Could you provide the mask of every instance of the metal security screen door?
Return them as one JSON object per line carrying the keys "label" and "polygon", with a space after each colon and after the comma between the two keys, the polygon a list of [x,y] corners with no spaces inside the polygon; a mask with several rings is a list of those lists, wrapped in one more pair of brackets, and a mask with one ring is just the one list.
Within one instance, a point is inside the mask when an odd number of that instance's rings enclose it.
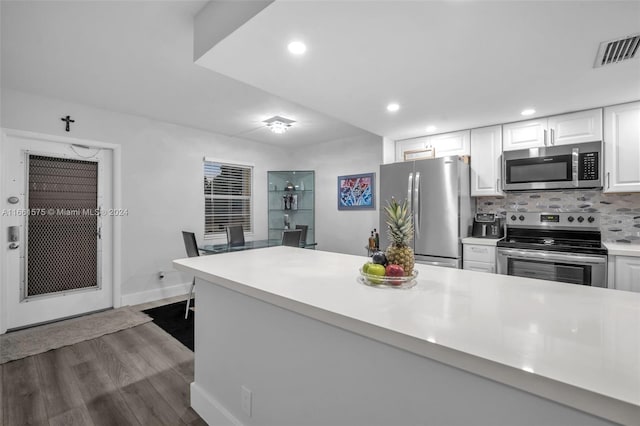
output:
{"label": "metal security screen door", "polygon": [[25,276],[23,294],[23,298],[29,298],[57,293],[100,287],[98,249],[99,240],[98,189],[98,163],[94,161],[86,161],[29,154],[27,159],[28,165],[27,223],[26,230]]}

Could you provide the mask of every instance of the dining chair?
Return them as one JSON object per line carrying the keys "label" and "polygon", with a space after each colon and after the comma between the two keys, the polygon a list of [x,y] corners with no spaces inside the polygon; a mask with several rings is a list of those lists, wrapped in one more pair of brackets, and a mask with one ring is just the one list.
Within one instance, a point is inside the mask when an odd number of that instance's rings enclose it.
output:
{"label": "dining chair", "polygon": [[300,241],[301,245],[302,246],[306,245],[307,239],[307,237],[308,225],[296,225],[296,229],[300,229],[301,231]]}
{"label": "dining chair", "polygon": [[244,236],[243,225],[232,225],[227,227],[227,241],[230,246],[239,246],[244,245],[245,241]]}
{"label": "dining chair", "polygon": [[[197,245],[196,241],[195,234],[191,232],[182,231],[183,238],[186,250],[188,257],[196,257],[200,255]],[[188,318],[190,303],[193,293],[195,286],[195,276],[194,276],[187,301],[186,305],[185,318],[186,319]]]}
{"label": "dining chair", "polygon": [[300,245],[302,230],[298,229],[294,230],[285,230],[283,233],[282,244],[283,246],[300,247]]}

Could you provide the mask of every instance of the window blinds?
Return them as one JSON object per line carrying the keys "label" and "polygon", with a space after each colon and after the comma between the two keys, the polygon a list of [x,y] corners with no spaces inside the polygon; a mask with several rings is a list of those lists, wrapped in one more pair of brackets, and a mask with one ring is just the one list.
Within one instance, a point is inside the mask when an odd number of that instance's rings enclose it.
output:
{"label": "window blinds", "polygon": [[205,236],[209,236],[225,234],[227,226],[234,225],[242,225],[245,232],[252,232],[252,174],[253,168],[249,166],[229,164],[205,160],[204,165],[205,224],[204,231]]}

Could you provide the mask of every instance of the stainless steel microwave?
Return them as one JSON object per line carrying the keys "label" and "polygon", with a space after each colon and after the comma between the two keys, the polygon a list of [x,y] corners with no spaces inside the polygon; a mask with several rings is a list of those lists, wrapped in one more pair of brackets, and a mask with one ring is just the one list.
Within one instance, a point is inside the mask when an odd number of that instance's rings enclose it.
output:
{"label": "stainless steel microwave", "polygon": [[586,143],[534,148],[510,151],[504,151],[503,156],[503,190],[510,191],[591,188],[602,188],[602,142],[590,142]]}

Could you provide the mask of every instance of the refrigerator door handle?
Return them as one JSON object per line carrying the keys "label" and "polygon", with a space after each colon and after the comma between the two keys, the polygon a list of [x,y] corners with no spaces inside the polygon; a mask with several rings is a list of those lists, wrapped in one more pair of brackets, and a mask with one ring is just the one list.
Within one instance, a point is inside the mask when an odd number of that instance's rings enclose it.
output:
{"label": "refrigerator door handle", "polygon": [[420,189],[420,172],[416,172],[415,178],[414,193],[414,225],[416,235],[419,239],[420,231],[421,210]]}
{"label": "refrigerator door handle", "polygon": [[407,199],[409,211],[413,212],[413,200],[412,196],[413,184],[413,173],[410,173],[408,178],[407,195]]}

